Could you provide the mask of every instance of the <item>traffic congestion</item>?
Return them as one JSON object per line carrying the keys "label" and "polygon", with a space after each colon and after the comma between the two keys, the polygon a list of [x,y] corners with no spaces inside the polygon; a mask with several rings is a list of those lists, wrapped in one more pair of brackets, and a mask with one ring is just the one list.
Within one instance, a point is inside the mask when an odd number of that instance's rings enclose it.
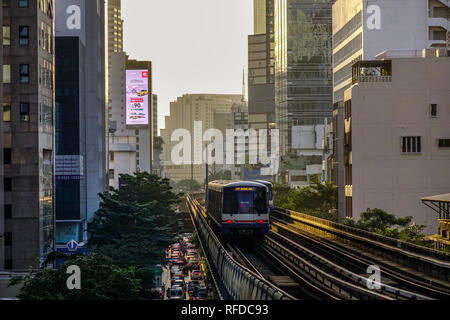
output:
{"label": "traffic congestion", "polygon": [[179,242],[172,243],[166,252],[166,265],[164,269],[164,280],[162,295],[162,299],[167,300],[207,300],[209,292],[205,277],[206,267],[202,264],[198,247],[192,242],[193,234],[184,234]]}

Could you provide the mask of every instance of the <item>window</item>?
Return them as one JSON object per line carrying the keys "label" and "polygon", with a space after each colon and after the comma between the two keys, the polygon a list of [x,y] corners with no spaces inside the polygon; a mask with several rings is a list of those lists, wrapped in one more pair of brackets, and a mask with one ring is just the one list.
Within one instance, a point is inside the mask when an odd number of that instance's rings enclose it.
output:
{"label": "window", "polygon": [[402,153],[406,154],[410,154],[421,153],[421,137],[419,136],[405,136],[407,137],[402,137]]}
{"label": "window", "polygon": [[10,103],[3,103],[3,121],[6,122],[10,122],[11,120],[11,107]]}
{"label": "window", "polygon": [[4,242],[5,246],[12,246],[12,233],[10,232],[6,232],[5,234],[5,238]]}
{"label": "window", "polygon": [[29,103],[20,103],[20,121],[23,122],[29,122],[30,118],[29,113]]}
{"label": "window", "polygon": [[5,270],[12,270],[12,259],[5,259]]}
{"label": "window", "polygon": [[450,148],[450,139],[438,139],[438,147],[441,148]]}
{"label": "window", "polygon": [[115,175],[114,169],[110,169],[109,172],[109,177],[110,179],[114,179],[114,173]]}
{"label": "window", "polygon": [[9,192],[12,191],[12,178],[4,178],[4,190],[5,192]]}
{"label": "window", "polygon": [[110,161],[114,161],[114,152],[111,152],[110,155]]}
{"label": "window", "polygon": [[2,0],[2,3],[3,7],[10,7],[10,0]]}
{"label": "window", "polygon": [[29,27],[27,26],[19,26],[19,45],[24,46],[29,44]]}
{"label": "window", "polygon": [[11,43],[10,26],[3,26],[3,45],[10,45]]}
{"label": "window", "polygon": [[29,83],[29,65],[27,64],[21,64],[20,67],[20,83],[23,84]]}
{"label": "window", "polygon": [[28,8],[29,4],[29,1],[27,0],[19,0],[18,4],[19,8]]}
{"label": "window", "polygon": [[4,151],[4,164],[11,164],[11,148],[5,148]]}
{"label": "window", "polygon": [[430,104],[430,116],[433,117],[437,117],[437,104]]}
{"label": "window", "polygon": [[5,219],[12,219],[12,205],[6,204],[4,206],[4,213]]}
{"label": "window", "polygon": [[3,83],[11,83],[11,65],[3,65]]}

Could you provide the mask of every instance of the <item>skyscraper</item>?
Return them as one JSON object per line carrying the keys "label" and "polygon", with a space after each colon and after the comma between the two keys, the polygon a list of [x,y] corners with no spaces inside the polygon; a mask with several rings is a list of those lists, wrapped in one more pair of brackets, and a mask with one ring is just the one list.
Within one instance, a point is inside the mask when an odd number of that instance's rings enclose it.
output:
{"label": "skyscraper", "polygon": [[271,129],[275,127],[275,91],[274,87],[275,77],[274,72],[275,62],[274,39],[274,0],[255,0],[254,5],[254,35],[249,35],[248,40],[248,57],[249,61],[248,80],[249,101],[248,102],[248,117],[249,127],[253,129]]}
{"label": "skyscraper", "polygon": [[3,22],[3,102],[3,119],[1,137],[3,144],[3,160],[1,168],[3,173],[3,187],[0,192],[4,202],[2,207],[4,214],[0,215],[0,270],[21,270],[39,267],[39,259],[44,259],[54,248],[54,227],[55,219],[54,210],[53,177],[54,141],[54,37],[53,26],[54,8],[53,1],[4,1],[2,14]]}
{"label": "skyscraper", "polygon": [[[254,34],[262,34],[266,33],[266,2],[269,0],[253,0],[254,4]],[[268,1],[272,1],[274,0],[270,0]]]}
{"label": "skyscraper", "polygon": [[[322,163],[322,150],[318,143],[321,139],[320,135],[323,131],[324,118],[331,118],[333,105],[332,94],[332,15],[332,4],[335,0],[275,0],[275,94],[276,120],[277,126],[280,130],[280,153],[286,161],[286,156],[297,159],[298,163],[290,167],[281,165],[282,170],[291,169],[306,170],[308,165],[318,165]],[[321,173],[321,168],[317,173]]]}
{"label": "skyscraper", "polygon": [[[201,145],[204,149],[208,143],[198,140],[194,135],[194,121],[201,121],[203,133],[209,129],[214,128],[219,130],[226,138],[226,129],[232,129],[232,110],[233,106],[242,105],[243,95],[218,94],[185,94],[174,101],[170,103],[170,115],[165,117],[165,128],[161,130],[161,136],[164,141],[164,163],[166,176],[174,181],[191,180],[191,164],[178,165],[172,162],[171,154],[173,147],[180,142],[171,142],[171,136],[174,131],[178,129],[184,129],[188,130],[191,136],[191,155],[194,155],[194,144]],[[201,183],[205,181],[205,164],[203,163],[194,165],[194,179]],[[214,168],[219,170],[220,165]]]}
{"label": "skyscraper", "polygon": [[121,0],[108,0],[108,52],[116,52],[118,53],[123,52],[123,20],[121,14]]}
{"label": "skyscraper", "polygon": [[105,60],[104,1],[77,1],[80,11],[80,23],[79,28],[72,28],[69,23],[72,17],[68,8],[75,6],[72,0],[57,0],[56,5],[56,97],[56,159],[55,163],[56,189],[56,242],[64,249],[69,241],[74,240],[80,242],[87,241],[87,224],[93,217],[99,206],[98,194],[106,190],[106,140],[104,136],[105,128]]}

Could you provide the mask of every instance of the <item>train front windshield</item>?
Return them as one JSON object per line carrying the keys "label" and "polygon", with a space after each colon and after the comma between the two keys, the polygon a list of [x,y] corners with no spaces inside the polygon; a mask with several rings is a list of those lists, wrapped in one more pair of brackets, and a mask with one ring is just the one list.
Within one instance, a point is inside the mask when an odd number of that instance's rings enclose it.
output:
{"label": "train front windshield", "polygon": [[265,188],[259,187],[238,187],[230,189],[226,189],[224,195],[224,214],[245,214],[266,213],[267,211],[266,191]]}

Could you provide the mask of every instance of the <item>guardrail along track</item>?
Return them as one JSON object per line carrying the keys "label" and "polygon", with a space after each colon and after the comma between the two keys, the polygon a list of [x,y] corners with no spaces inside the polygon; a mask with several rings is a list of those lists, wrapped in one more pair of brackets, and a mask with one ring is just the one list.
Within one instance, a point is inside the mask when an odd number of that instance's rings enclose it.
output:
{"label": "guardrail along track", "polygon": [[205,220],[205,212],[196,199],[192,199],[188,196],[188,205],[196,231],[207,259],[209,268],[213,275],[218,290],[224,299],[243,300],[285,300],[294,299],[294,297],[274,286],[266,280],[261,278],[245,267],[233,260],[217,238]]}
{"label": "guardrail along track", "polygon": [[[411,260],[419,260],[423,257],[400,248],[402,246],[392,247],[384,243],[377,243],[370,232],[370,240],[361,236],[360,230],[321,219],[278,209],[272,216],[272,228],[279,233],[292,239],[296,242],[314,249],[314,251],[346,268],[361,273],[365,273],[364,268],[370,265],[377,265],[381,267],[383,278],[394,285],[401,291],[411,292],[438,299],[450,299],[450,285],[448,281],[436,279],[432,280],[424,278],[425,273],[417,270],[422,269],[424,264],[434,264],[427,269],[438,269],[441,276],[448,274],[449,266],[447,262],[433,258],[421,263],[422,267],[410,268]],[[348,232],[357,230],[359,234],[354,235]],[[430,250],[433,256],[436,250]],[[395,241],[395,238],[388,241]]]}

